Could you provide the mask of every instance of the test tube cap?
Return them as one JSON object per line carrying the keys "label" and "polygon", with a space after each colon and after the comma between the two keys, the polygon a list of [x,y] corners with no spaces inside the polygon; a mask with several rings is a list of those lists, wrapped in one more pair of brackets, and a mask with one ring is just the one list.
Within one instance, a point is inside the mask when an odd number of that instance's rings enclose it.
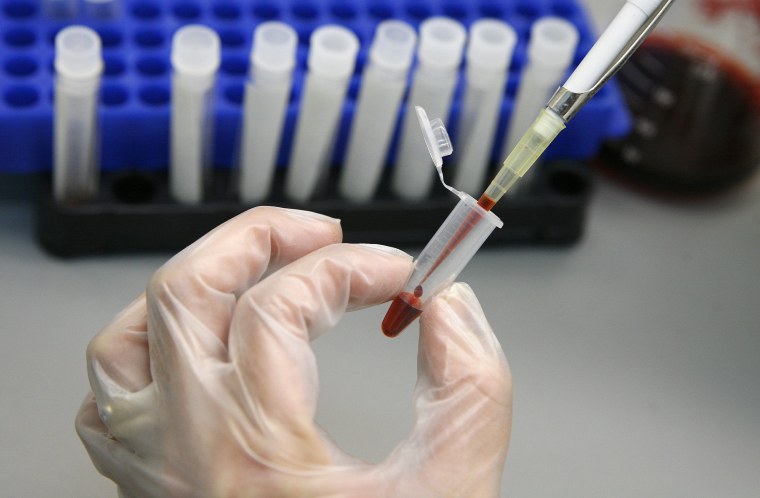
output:
{"label": "test tube cap", "polygon": [[347,78],[353,73],[359,48],[359,41],[356,35],[348,29],[337,25],[325,25],[315,30],[311,35],[308,62],[309,70],[326,77],[338,79]]}
{"label": "test tube cap", "polygon": [[100,75],[103,69],[103,63],[101,53],[101,41],[97,33],[89,27],[75,25],[63,29],[56,35],[55,42],[56,53],[54,65],[57,74],[70,78],[85,79],[94,78]]}
{"label": "test tube cap", "polygon": [[181,73],[194,76],[209,76],[216,72],[219,67],[221,60],[220,49],[221,45],[219,37],[213,29],[201,25],[188,25],[177,30],[173,36],[171,58],[172,65],[175,70]]}
{"label": "test tube cap", "polygon": [[418,58],[424,64],[445,69],[454,69],[458,67],[461,61],[463,51],[466,40],[466,32],[464,26],[459,22],[453,19],[445,17],[433,17],[420,24],[420,42],[418,50]]}
{"label": "test tube cap", "polygon": [[265,71],[276,73],[287,73],[294,68],[296,60],[296,52],[298,41],[298,36],[295,30],[287,24],[277,21],[269,21],[261,24],[254,30],[254,41],[251,53],[251,61],[254,66]]}
{"label": "test tube cap", "polygon": [[412,26],[405,22],[397,20],[388,20],[380,23],[377,27],[369,55],[371,62],[386,69],[401,72],[407,71],[412,63],[417,37],[416,33]]}
{"label": "test tube cap", "polygon": [[472,24],[470,28],[470,38],[467,50],[467,56],[468,64],[474,64],[480,66],[486,66],[495,71],[504,71],[510,63],[517,40],[517,35],[514,29],[503,21],[495,19],[482,19]]}
{"label": "test tube cap", "polygon": [[528,56],[531,62],[546,66],[557,68],[564,68],[570,65],[574,57],[579,38],[578,30],[572,23],[562,18],[549,16],[539,19],[532,25],[528,51]]}
{"label": "test tube cap", "polygon": [[440,118],[436,118],[432,120],[429,119],[424,109],[420,106],[414,106],[420,126],[422,130],[425,143],[432,159],[436,167],[442,167],[443,157],[453,154],[453,146],[444,124]]}

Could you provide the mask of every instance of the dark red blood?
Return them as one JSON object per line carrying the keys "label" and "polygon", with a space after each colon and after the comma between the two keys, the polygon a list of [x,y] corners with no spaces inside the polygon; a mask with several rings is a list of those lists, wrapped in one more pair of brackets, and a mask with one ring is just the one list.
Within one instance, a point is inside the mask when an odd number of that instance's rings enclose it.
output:
{"label": "dark red blood", "polygon": [[[393,301],[383,320],[381,325],[384,335],[391,337],[396,337],[422,313],[422,301],[416,294],[415,288],[415,294],[407,292],[400,293]],[[421,295],[421,287],[419,287]]]}

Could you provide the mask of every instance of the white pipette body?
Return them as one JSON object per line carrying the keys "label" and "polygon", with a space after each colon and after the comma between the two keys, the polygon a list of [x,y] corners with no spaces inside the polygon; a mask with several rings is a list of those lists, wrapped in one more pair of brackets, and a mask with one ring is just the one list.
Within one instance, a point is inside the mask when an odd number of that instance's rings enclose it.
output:
{"label": "white pipette body", "polygon": [[53,174],[54,194],[57,201],[69,201],[73,202],[91,200],[96,196],[98,189],[99,150],[98,143],[98,93],[103,67],[100,38],[92,29],[82,26],[71,26],[60,31],[55,38],[56,55],[54,64],[56,72]]}
{"label": "white pipette body", "polygon": [[270,194],[282,132],[292,86],[292,75],[296,60],[297,34],[288,24],[272,21],[263,23],[256,28],[251,56],[250,78],[245,87],[242,133],[239,192],[242,202],[255,203],[263,200]]}
{"label": "white pipette body", "polygon": [[211,166],[213,129],[213,97],[216,73],[220,63],[220,41],[218,35],[208,27],[197,25],[188,25],[178,30],[173,37],[171,59],[173,68],[172,81],[171,145],[170,154],[170,190],[174,199],[182,203],[191,204],[201,203],[203,197],[207,173]]}
{"label": "white pipette body", "polygon": [[443,17],[435,17],[427,20],[420,25],[420,41],[417,55],[418,61],[406,107],[392,180],[392,189],[399,197],[409,200],[417,200],[425,198],[430,192],[435,177],[429,167],[429,156],[420,134],[414,106],[424,107],[431,115],[438,116],[445,122],[448,117],[466,39],[466,32],[462,24],[455,20]]}
{"label": "white pipette body", "polygon": [[416,40],[416,32],[409,24],[395,19],[379,23],[369,54],[369,62],[363,74],[339,184],[339,192],[345,198],[355,202],[365,202],[371,199],[377,188],[385,162],[398,115],[399,108],[406,87],[408,72],[412,62]]}
{"label": "white pipette body", "polygon": [[359,47],[359,42],[355,34],[346,28],[335,25],[326,25],[315,30],[311,37],[308,62],[308,69],[286,178],[285,193],[290,200],[303,203],[309,201],[315,193],[324,170],[329,162],[349,82],[354,70],[356,57]]}
{"label": "white pipette body", "polygon": [[577,93],[588,92],[596,84],[612,62],[654,11],[662,4],[664,0],[628,0],[608,26],[591,49],[565,83],[563,87],[572,92]]}
{"label": "white pipette body", "polygon": [[485,181],[495,136],[495,131],[504,94],[509,65],[517,39],[514,29],[504,22],[493,19],[485,19],[475,22],[470,29],[470,36],[467,50],[466,87],[463,106],[458,121],[456,168],[453,185],[458,189],[471,193],[481,190]]}

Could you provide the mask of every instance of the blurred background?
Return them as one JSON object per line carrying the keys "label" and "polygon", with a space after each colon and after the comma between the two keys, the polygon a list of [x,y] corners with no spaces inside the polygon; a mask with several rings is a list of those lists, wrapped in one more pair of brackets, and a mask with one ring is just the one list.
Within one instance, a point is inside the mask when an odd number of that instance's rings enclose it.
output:
{"label": "blurred background", "polygon": [[[679,0],[649,43],[638,52],[616,80],[629,123],[626,132],[604,140],[584,162],[594,183],[577,242],[562,245],[530,244],[488,246],[481,250],[458,278],[472,285],[509,359],[515,383],[514,425],[501,496],[522,497],[757,496],[760,485],[760,306],[760,183],[757,176],[757,99],[760,40],[757,17],[760,3],[747,0]],[[3,495],[21,497],[63,496],[90,497],[116,496],[115,486],[96,472],[72,427],[75,414],[88,389],[84,355],[88,340],[143,289],[151,274],[172,255],[168,252],[97,254],[67,260],[50,254],[37,243],[35,200],[47,195],[37,173],[19,173],[10,165],[0,169],[0,409],[0,485]],[[412,327],[394,341],[382,336],[379,326],[385,307],[348,314],[336,329],[314,343],[320,368],[321,391],[317,420],[345,449],[368,461],[381,461],[413,425],[412,392],[416,377],[416,330]],[[610,21],[623,2],[584,0],[580,4],[597,32]],[[7,49],[16,11],[25,1],[4,0],[0,32]],[[6,72],[0,78],[2,89],[19,82]],[[18,157],[18,150],[0,150],[2,157]],[[421,246],[410,244],[401,247],[415,255]]]}

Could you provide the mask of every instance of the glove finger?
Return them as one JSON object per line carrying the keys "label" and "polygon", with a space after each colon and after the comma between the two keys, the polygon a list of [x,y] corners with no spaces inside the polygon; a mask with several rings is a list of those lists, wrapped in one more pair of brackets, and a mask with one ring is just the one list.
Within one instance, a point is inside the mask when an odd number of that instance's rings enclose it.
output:
{"label": "glove finger", "polygon": [[256,207],[219,226],[174,257],[155,273],[147,288],[149,327],[149,335],[152,355],[162,355],[157,364],[164,364],[159,372],[173,372],[178,350],[185,359],[200,360],[210,357],[225,359],[229,324],[237,298],[264,275],[323,246],[339,242],[342,236],[338,220],[309,212],[268,207]]}
{"label": "glove finger", "polygon": [[397,465],[410,452],[423,455],[416,470],[423,481],[445,483],[452,496],[497,496],[511,430],[512,392],[511,374],[501,348],[488,323],[472,290],[466,284],[455,284],[436,297],[422,315],[419,345],[418,370],[418,382],[415,394],[417,419],[413,435],[397,449],[388,461],[389,465]]}
{"label": "glove finger", "polygon": [[[314,422],[318,387],[316,363],[309,341],[336,324],[345,311],[386,302],[399,293],[412,268],[411,257],[396,250],[374,246],[340,244],[323,248],[289,265],[252,288],[241,297],[236,308],[230,333],[230,356],[248,390],[247,404],[243,408],[257,427],[257,433],[269,434],[274,440],[258,450],[267,461],[285,461],[292,463],[325,459],[325,450]],[[301,454],[298,448],[318,447],[320,454]]]}
{"label": "glove finger", "polygon": [[100,419],[94,396],[88,395],[81,406],[75,421],[76,430],[97,470],[104,476],[110,479],[131,496],[192,496],[188,494],[178,493],[174,489],[170,490],[165,489],[165,484],[168,480],[159,464],[147,460],[128,448],[119,440],[114,437]]}

